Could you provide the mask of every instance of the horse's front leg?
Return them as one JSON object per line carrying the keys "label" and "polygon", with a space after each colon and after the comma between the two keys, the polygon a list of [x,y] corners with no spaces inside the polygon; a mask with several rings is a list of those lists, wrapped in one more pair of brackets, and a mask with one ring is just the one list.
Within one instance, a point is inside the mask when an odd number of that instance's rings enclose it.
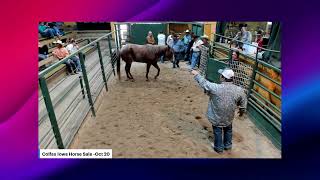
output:
{"label": "horse's front leg", "polygon": [[158,71],[156,76],[153,78],[157,79],[157,77],[158,77],[160,73],[160,69],[158,65],[157,66],[157,62],[156,62],[152,64]]}
{"label": "horse's front leg", "polygon": [[149,71],[151,64],[149,63],[147,63],[147,68],[146,77],[146,81],[149,81],[148,76]]}

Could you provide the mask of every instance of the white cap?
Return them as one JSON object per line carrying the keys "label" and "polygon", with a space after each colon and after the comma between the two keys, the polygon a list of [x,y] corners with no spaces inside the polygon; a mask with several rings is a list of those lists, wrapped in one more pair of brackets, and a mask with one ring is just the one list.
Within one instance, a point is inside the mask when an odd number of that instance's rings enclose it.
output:
{"label": "white cap", "polygon": [[231,79],[234,75],[234,74],[233,70],[229,69],[225,68],[227,69],[220,69],[219,68],[218,73],[223,74],[221,75],[228,79]]}
{"label": "white cap", "polygon": [[188,33],[186,32],[191,32],[187,29],[185,32]]}

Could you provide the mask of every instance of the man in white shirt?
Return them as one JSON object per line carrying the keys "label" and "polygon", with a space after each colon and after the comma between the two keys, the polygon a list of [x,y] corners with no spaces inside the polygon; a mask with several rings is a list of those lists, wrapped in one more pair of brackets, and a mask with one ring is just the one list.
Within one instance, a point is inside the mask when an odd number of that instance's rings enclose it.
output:
{"label": "man in white shirt", "polygon": [[[70,44],[67,45],[66,48],[68,50],[69,54],[71,54],[75,52],[79,49],[79,47],[76,43],[74,39],[73,38],[70,40]],[[70,58],[76,65],[76,68],[78,72],[81,72],[81,67],[80,60],[78,56],[74,56]]]}
{"label": "man in white shirt", "polygon": [[193,54],[192,52],[191,63],[191,67],[190,65],[189,69],[191,72],[194,68],[195,70],[196,63],[197,65],[199,60],[200,54],[200,50],[199,48],[201,44],[202,46],[203,42],[199,37],[200,36],[195,35],[197,36],[194,36],[194,42],[192,47],[191,47]]}
{"label": "man in white shirt", "polygon": [[[166,41],[165,43],[166,38],[164,33],[162,31],[160,32],[159,33],[157,37],[158,41],[158,45],[165,45]],[[163,58],[165,56],[161,55],[160,58],[160,62],[163,63],[164,63]]]}
{"label": "man in white shirt", "polygon": [[166,42],[168,46],[172,48],[173,44],[173,35],[176,34],[172,31],[171,31],[169,36],[167,37],[167,41]]}

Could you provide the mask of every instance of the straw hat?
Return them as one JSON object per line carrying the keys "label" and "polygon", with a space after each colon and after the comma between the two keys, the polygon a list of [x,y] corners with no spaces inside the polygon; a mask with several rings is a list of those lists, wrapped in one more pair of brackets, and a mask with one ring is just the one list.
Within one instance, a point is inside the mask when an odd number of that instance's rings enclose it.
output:
{"label": "straw hat", "polygon": [[201,39],[205,39],[209,40],[209,37],[207,35],[203,35],[202,37],[201,35]]}

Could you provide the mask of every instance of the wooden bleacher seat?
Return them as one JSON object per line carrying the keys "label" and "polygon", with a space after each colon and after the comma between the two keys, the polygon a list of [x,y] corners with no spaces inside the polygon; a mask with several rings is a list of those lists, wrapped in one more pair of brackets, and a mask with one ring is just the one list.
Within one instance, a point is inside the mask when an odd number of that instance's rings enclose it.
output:
{"label": "wooden bleacher seat", "polygon": [[[48,47],[52,47],[53,45],[53,41],[54,43],[57,39],[57,37],[53,37],[55,38],[39,38],[39,43],[40,41],[41,46],[47,45]],[[63,41],[64,40],[71,38],[74,38],[76,34],[75,32],[65,32],[65,35],[58,38]]]}

